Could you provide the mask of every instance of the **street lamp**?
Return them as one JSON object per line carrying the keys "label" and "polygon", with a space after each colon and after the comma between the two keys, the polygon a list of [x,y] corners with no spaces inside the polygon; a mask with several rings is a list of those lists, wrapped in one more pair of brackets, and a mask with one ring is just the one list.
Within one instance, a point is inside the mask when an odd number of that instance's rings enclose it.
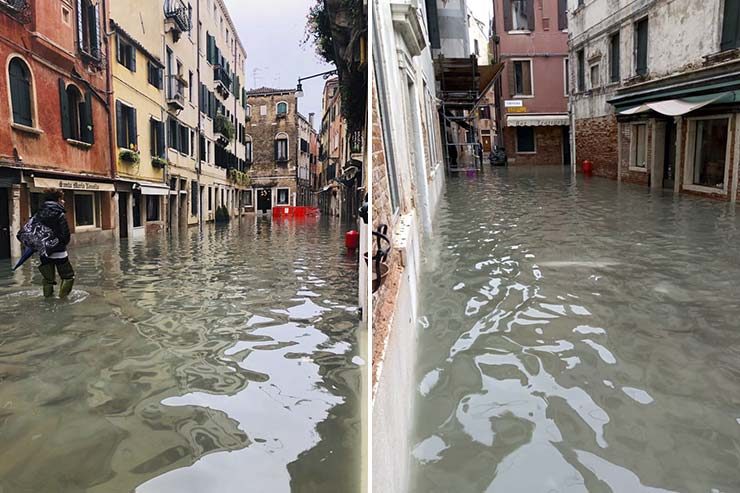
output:
{"label": "street lamp", "polygon": [[312,79],[318,77],[322,77],[326,80],[331,76],[337,74],[337,69],[333,69],[325,72],[320,73],[305,77],[299,77],[296,89],[296,97],[303,97],[304,93],[303,90],[302,81]]}

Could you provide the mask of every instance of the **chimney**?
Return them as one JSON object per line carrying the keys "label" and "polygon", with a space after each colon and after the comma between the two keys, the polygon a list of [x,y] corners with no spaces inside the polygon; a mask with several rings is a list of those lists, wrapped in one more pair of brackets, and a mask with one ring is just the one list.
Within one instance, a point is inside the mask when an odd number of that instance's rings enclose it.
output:
{"label": "chimney", "polygon": [[308,118],[309,124],[311,128],[314,128],[314,121],[315,113],[311,112],[310,114],[309,112]]}

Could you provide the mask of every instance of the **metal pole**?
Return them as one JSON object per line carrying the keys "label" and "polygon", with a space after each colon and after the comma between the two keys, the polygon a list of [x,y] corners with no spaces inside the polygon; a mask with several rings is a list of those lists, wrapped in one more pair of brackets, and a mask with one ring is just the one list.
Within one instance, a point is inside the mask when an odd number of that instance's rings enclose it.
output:
{"label": "metal pole", "polygon": [[197,133],[197,150],[196,179],[197,189],[198,211],[198,220],[200,232],[203,228],[203,199],[201,189],[201,182],[202,166],[201,155],[202,151],[201,146],[202,124],[201,107],[201,34],[200,11],[200,0],[196,3],[197,43],[196,41],[197,52],[197,63],[196,67],[198,90]]}

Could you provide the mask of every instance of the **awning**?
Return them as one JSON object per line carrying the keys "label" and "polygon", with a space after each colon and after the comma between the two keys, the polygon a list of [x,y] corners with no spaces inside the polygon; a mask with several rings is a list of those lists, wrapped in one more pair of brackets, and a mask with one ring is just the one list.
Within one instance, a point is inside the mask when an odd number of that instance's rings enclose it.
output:
{"label": "awning", "polygon": [[631,115],[646,112],[651,110],[667,116],[681,116],[693,111],[714,103],[730,103],[738,100],[738,95],[736,91],[726,92],[725,93],[704,95],[684,98],[685,99],[671,99],[660,101],[646,103],[620,112],[619,115]]}
{"label": "awning", "polygon": [[107,183],[83,181],[66,178],[44,178],[34,177],[34,188],[44,189],[49,188],[71,190],[101,192],[111,192],[115,191],[114,183]]}
{"label": "awning", "polygon": [[567,126],[570,124],[568,115],[507,115],[507,126],[512,127],[550,126]]}
{"label": "awning", "polygon": [[135,189],[139,190],[142,195],[163,196],[168,196],[170,192],[169,187],[162,185],[148,184],[140,183],[134,186]]}

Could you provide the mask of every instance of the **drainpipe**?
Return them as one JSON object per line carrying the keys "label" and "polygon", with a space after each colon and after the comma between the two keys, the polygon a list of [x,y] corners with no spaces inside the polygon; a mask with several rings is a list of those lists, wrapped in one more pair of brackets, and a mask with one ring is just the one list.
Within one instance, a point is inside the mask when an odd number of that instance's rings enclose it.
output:
{"label": "drainpipe", "polygon": [[[109,142],[111,178],[115,180],[117,177],[117,144],[114,131],[115,117],[114,118],[115,105],[112,76],[112,63],[110,63],[110,37],[113,31],[109,31],[110,21],[110,13],[108,9],[108,0],[102,0],[103,20],[104,24],[106,59],[109,61],[106,64],[106,86],[108,110],[108,134]],[[114,227],[114,237],[118,238],[120,234],[120,225],[116,226],[120,217],[120,212],[111,220]],[[111,196],[111,211],[117,212],[117,208],[114,202],[118,192],[114,192]],[[127,213],[126,218],[130,217]]]}
{"label": "drainpipe", "polygon": [[196,67],[198,92],[197,131],[197,144],[196,179],[197,189],[198,211],[198,221],[201,232],[203,228],[203,199],[200,182],[202,173],[201,148],[202,119],[201,112],[201,99],[200,95],[201,85],[201,45],[200,0],[196,4],[196,22],[197,26],[196,30],[197,36],[197,40],[196,44],[197,50],[197,62]]}

